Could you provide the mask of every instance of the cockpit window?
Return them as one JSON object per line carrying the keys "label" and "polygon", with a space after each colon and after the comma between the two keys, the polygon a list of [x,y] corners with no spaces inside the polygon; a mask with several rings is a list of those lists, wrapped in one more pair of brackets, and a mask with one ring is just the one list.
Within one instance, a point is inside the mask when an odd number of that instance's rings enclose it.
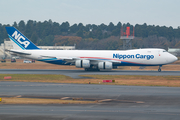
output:
{"label": "cockpit window", "polygon": [[163,52],[168,52],[164,50]]}

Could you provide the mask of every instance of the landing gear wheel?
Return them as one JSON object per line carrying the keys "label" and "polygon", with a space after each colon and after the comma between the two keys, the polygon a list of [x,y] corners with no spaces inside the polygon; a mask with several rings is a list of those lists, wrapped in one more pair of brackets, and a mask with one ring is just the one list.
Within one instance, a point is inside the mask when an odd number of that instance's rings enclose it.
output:
{"label": "landing gear wheel", "polygon": [[158,72],[161,72],[161,69],[159,67]]}
{"label": "landing gear wheel", "polygon": [[163,66],[159,66],[158,72],[161,72],[161,67]]}

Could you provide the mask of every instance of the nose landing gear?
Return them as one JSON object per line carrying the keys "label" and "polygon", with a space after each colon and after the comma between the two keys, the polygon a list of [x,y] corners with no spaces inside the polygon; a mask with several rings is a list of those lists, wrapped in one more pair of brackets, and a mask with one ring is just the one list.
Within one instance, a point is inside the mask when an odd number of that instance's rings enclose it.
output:
{"label": "nose landing gear", "polygon": [[161,67],[163,66],[159,66],[158,72],[161,72]]}

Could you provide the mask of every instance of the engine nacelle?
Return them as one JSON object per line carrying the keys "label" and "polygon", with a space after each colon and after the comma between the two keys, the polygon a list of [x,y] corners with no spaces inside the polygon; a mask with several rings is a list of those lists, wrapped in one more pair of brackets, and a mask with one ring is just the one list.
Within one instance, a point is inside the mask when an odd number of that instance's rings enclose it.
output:
{"label": "engine nacelle", "polygon": [[101,69],[112,69],[113,65],[112,67],[112,62],[99,62],[98,64],[98,68]]}
{"label": "engine nacelle", "polygon": [[90,68],[90,61],[88,60],[76,60],[75,65],[77,68]]}

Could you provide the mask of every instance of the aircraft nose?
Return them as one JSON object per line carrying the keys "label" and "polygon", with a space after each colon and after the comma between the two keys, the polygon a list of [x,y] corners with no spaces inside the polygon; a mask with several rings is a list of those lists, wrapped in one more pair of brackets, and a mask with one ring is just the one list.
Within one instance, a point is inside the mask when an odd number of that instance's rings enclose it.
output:
{"label": "aircraft nose", "polygon": [[178,59],[175,55],[175,61],[179,60]]}
{"label": "aircraft nose", "polygon": [[172,63],[178,60],[179,59],[175,56],[169,53],[168,56],[169,57],[165,60],[169,63]]}
{"label": "aircraft nose", "polygon": [[173,55],[172,60],[174,62],[178,60],[178,58],[177,57]]}

